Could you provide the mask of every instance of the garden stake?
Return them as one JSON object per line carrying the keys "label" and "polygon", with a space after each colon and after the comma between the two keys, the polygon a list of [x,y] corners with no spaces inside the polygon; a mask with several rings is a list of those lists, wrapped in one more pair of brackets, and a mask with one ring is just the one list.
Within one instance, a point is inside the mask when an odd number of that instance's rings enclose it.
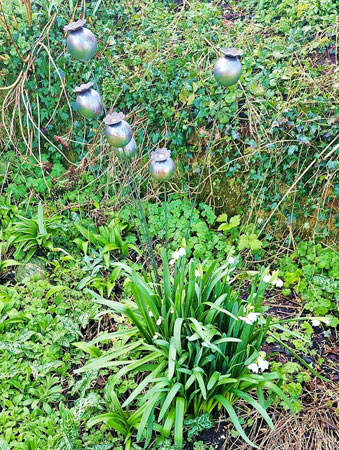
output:
{"label": "garden stake", "polygon": [[[214,76],[217,82],[224,87],[218,106],[217,110],[219,112],[225,92],[226,87],[236,84],[240,77],[242,72],[242,67],[238,57],[242,56],[243,52],[234,48],[222,48],[221,51],[224,54],[216,61],[214,69]],[[196,204],[200,185],[210,151],[217,121],[217,114],[214,119],[210,136],[202,168],[200,174],[197,189],[197,193],[193,202],[186,234],[186,241],[187,241]]]}
{"label": "garden stake", "polygon": [[151,158],[150,171],[154,179],[164,183],[164,192],[165,214],[165,229],[166,251],[166,257],[168,253],[168,216],[167,193],[167,182],[173,177],[175,170],[175,165],[171,157],[171,152],[165,148],[158,148],[157,150],[151,153]]}
{"label": "garden stake", "polygon": [[166,257],[168,257],[168,212],[167,193],[167,182],[164,182],[164,194],[165,212],[165,232],[166,250]]}
{"label": "garden stake", "polygon": [[[197,193],[192,203],[191,209],[188,226],[187,229],[185,238],[187,242],[189,232],[190,232],[191,223],[193,218],[194,210],[196,206],[199,189],[202,179],[203,174],[207,163],[208,156],[209,156],[213,138],[217,122],[217,114],[214,119],[210,136],[208,144],[206,151],[204,160],[202,168],[200,172],[200,174],[197,187]],[[219,102],[217,110],[219,110],[220,109],[223,98],[225,92],[225,88],[223,90],[220,101]]]}
{"label": "garden stake", "polygon": [[97,50],[97,40],[95,36],[91,31],[84,27],[86,23],[86,20],[81,19],[71,23],[64,27],[64,31],[71,33],[67,36],[67,47],[71,55],[76,59],[80,61],[87,61],[92,58],[95,54]]}
{"label": "garden stake", "polygon": [[96,90],[92,88],[94,83],[93,82],[89,82],[78,87],[73,90],[77,95],[76,101],[77,111],[85,118],[93,119],[94,118],[101,115],[103,110],[103,102],[100,93]]}
{"label": "garden stake", "polygon": [[132,194],[132,198],[134,199],[136,212],[138,213],[138,208],[140,215],[139,220],[144,229],[144,236],[147,248],[150,255],[156,282],[158,292],[160,297],[162,296],[161,292],[161,288],[157,265],[153,247],[153,243],[150,234],[145,213],[143,209],[140,197],[139,192],[136,185],[135,180],[128,164],[127,165],[127,177],[129,184],[130,190]]}
{"label": "garden stake", "polygon": [[[95,74],[93,70],[93,68],[91,68],[91,72],[93,80],[94,80],[94,84],[97,91],[101,97],[102,98],[100,90],[98,86],[98,85]],[[103,102],[103,109],[106,117],[107,114],[107,111],[105,106]]]}

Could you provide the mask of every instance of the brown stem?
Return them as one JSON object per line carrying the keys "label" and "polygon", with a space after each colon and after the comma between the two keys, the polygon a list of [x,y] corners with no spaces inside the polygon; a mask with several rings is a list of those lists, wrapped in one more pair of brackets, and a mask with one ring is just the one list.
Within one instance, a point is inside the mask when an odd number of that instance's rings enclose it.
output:
{"label": "brown stem", "polygon": [[29,28],[33,27],[32,26],[32,13],[31,0],[23,0],[26,9],[27,15]]}
{"label": "brown stem", "polygon": [[9,26],[6,20],[5,15],[3,8],[2,0],[0,0],[0,10],[2,14],[2,16],[0,17],[6,28],[8,34],[12,42],[16,52],[23,63],[25,63],[28,61],[29,57],[28,55],[26,59],[25,60],[22,56],[11,33],[10,27]]}

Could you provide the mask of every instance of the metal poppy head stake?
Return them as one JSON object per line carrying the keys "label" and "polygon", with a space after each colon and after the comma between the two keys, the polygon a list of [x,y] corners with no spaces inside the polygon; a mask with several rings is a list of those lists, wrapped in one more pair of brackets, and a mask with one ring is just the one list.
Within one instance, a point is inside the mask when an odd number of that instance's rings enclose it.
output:
{"label": "metal poppy head stake", "polygon": [[74,91],[77,95],[76,102],[77,110],[82,117],[91,119],[102,114],[103,108],[103,104],[102,99],[100,95],[96,90],[92,88],[94,83],[90,82],[75,88]]}
{"label": "metal poppy head stake", "polygon": [[64,31],[71,33],[67,36],[67,47],[72,56],[76,59],[82,61],[86,61],[92,58],[95,54],[97,50],[97,40],[95,36],[91,31],[84,27],[86,20],[79,20],[71,23],[64,27]]}
{"label": "metal poppy head stake", "polygon": [[128,145],[132,138],[133,132],[131,126],[124,120],[125,116],[123,113],[114,112],[114,113],[106,115],[104,122],[106,126],[104,132],[110,145],[116,148],[123,148]]}
{"label": "metal poppy head stake", "polygon": [[159,148],[151,153],[151,159],[150,170],[153,178],[159,181],[165,182],[170,180],[173,176],[175,171],[175,165],[173,161],[170,156],[171,156],[171,152],[165,148]]}
{"label": "metal poppy head stake", "polygon": [[221,51],[223,54],[216,62],[214,69],[214,76],[217,82],[223,86],[231,86],[237,83],[240,78],[242,71],[242,66],[239,57],[243,55],[243,51],[232,48],[222,48]]}
{"label": "metal poppy head stake", "polygon": [[123,160],[127,160],[131,158],[136,154],[137,150],[137,145],[135,140],[132,136],[132,138],[128,144],[124,147],[123,148],[119,148],[113,147],[113,152],[118,158]]}

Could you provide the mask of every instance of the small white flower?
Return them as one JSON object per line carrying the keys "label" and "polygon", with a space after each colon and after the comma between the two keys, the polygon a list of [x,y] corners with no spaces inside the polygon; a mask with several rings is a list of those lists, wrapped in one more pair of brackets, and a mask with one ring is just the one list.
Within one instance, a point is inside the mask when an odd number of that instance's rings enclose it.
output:
{"label": "small white flower", "polygon": [[316,319],[315,319],[311,321],[312,325],[315,326],[319,326],[320,325],[320,321]]}
{"label": "small white flower", "polygon": [[268,274],[264,276],[263,280],[265,283],[269,283],[271,280],[271,276],[272,275]]}
{"label": "small white flower", "polygon": [[227,260],[227,262],[231,265],[234,263],[235,259],[234,257],[230,256]]}
{"label": "small white flower", "polygon": [[258,313],[250,312],[247,317],[239,316],[239,319],[250,325],[257,321],[257,320],[260,315],[260,313]]}
{"label": "small white flower", "polygon": [[169,261],[169,265],[173,266],[175,264],[176,260],[177,259],[172,258],[174,259],[172,259]]}
{"label": "small white flower", "polygon": [[258,373],[259,369],[259,366],[255,363],[251,363],[253,364],[248,365],[248,369],[254,373]]}
{"label": "small white flower", "polygon": [[151,311],[148,312],[149,317],[153,317],[153,312]]}
{"label": "small white flower", "polygon": [[247,324],[251,324],[250,323],[247,317],[239,316],[239,319],[247,323]]}
{"label": "small white flower", "polygon": [[260,315],[260,313],[250,312],[247,317],[251,324],[252,324],[257,321],[257,320]]}
{"label": "small white flower", "polygon": [[154,341],[155,340],[160,336],[156,333],[154,336],[153,336]]}
{"label": "small white flower", "polygon": [[180,256],[178,251],[174,251],[172,254],[172,258],[175,260],[177,260],[179,257]]}
{"label": "small white flower", "polygon": [[273,281],[273,285],[274,285],[279,288],[283,287],[284,281],[278,278]]}
{"label": "small white flower", "polygon": [[195,277],[197,277],[197,278],[201,276],[200,273],[200,272],[197,268],[195,271]]}
{"label": "small white flower", "polygon": [[177,254],[178,252],[178,256],[185,256],[186,254],[186,249],[181,247],[178,251]]}
{"label": "small white flower", "polygon": [[257,362],[257,364],[259,368],[261,371],[262,372],[268,369],[269,367],[269,363],[265,359],[260,356],[259,355]]}
{"label": "small white flower", "polygon": [[162,321],[162,317],[160,316],[156,322],[156,325],[161,325]]}

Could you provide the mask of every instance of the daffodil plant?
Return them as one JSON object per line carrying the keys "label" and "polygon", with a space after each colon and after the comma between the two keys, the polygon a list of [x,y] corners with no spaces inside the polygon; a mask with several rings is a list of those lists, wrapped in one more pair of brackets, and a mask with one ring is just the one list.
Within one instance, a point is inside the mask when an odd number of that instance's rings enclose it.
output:
{"label": "daffodil plant", "polygon": [[[106,300],[94,292],[89,290],[95,301],[109,307],[115,312],[127,317],[135,325],[129,330],[102,336],[102,342],[118,339],[124,334],[124,344],[120,350],[109,351],[89,361],[82,371],[113,367],[121,367],[113,378],[112,387],[129,372],[147,374],[119,408],[113,407],[114,411],[93,419],[92,423],[103,421],[119,431],[122,422],[127,423],[128,411],[133,410],[133,426],[135,430],[137,441],[144,441],[147,447],[155,431],[166,439],[174,428],[175,446],[183,445],[184,420],[193,418],[205,413],[211,414],[215,410],[224,409],[242,438],[249,444],[255,446],[245,434],[237,414],[237,401],[240,399],[258,411],[272,429],[273,424],[266,410],[275,394],[293,409],[289,400],[279,387],[279,375],[268,371],[269,365],[260,351],[270,327],[270,319],[264,315],[266,309],[262,304],[266,284],[264,280],[265,273],[264,269],[254,277],[247,299],[232,287],[233,275],[239,258],[231,258],[223,265],[218,267],[217,262],[198,264],[186,260],[185,249],[176,251],[169,265],[165,251],[163,257],[161,296],[157,287],[130,267],[120,263],[115,264],[122,269],[134,298],[123,303]],[[126,449],[131,446],[131,431],[126,432]],[[138,359],[130,359],[131,352],[138,352]],[[95,344],[101,341],[96,338]]]}

